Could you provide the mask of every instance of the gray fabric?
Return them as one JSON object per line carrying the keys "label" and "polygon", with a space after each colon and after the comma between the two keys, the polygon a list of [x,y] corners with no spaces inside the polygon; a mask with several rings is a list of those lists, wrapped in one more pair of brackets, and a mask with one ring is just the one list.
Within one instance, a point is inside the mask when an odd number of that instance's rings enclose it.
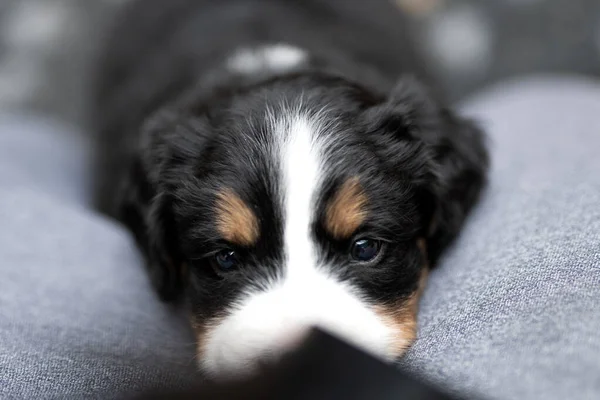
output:
{"label": "gray fabric", "polygon": [[84,208],[89,200],[85,192],[87,148],[83,139],[75,133],[44,120],[38,121],[25,116],[19,119],[0,118],[0,238],[0,399],[93,398],[108,399],[155,386],[177,386],[191,381],[194,370],[194,343],[186,323],[155,298],[130,237],[124,229]]}
{"label": "gray fabric", "polygon": [[421,305],[419,340],[403,364],[424,376],[462,393],[473,393],[492,399],[600,399],[600,85],[594,82],[561,79],[547,80],[541,78],[501,85],[469,103],[465,108],[467,113],[479,119],[492,135],[493,164],[488,192],[460,239],[448,254],[441,268],[433,273]]}
{"label": "gray fabric", "polygon": [[[532,80],[502,86],[468,104],[466,111],[481,120],[493,136],[493,168],[490,188],[462,236],[432,276],[421,305],[419,340],[402,365],[459,393],[475,393],[491,399],[600,399],[600,156],[600,87],[588,81]],[[119,226],[89,211],[85,181],[88,150],[82,138],[41,121],[24,123],[0,119],[0,398],[110,398],[155,385],[180,385],[193,379],[193,341],[185,321],[155,299],[129,235]]]}

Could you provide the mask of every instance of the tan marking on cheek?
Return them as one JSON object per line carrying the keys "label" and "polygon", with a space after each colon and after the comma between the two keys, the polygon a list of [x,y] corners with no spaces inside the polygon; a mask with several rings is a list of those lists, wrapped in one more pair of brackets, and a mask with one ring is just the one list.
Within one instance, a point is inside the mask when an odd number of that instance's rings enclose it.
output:
{"label": "tan marking on cheek", "polygon": [[391,358],[396,358],[402,355],[410,346],[416,338],[417,322],[416,324],[415,299],[417,297],[413,295],[402,303],[398,305],[379,305],[375,306],[374,311],[388,328],[392,329],[393,336],[388,339],[388,344],[387,355]]}
{"label": "tan marking on cheek", "polygon": [[367,213],[366,208],[368,199],[361,187],[358,178],[354,177],[346,181],[341,187],[328,205],[326,210],[325,227],[332,235],[335,239],[344,239],[350,237],[360,226],[365,220]]}
{"label": "tan marking on cheek", "polygon": [[426,257],[426,243],[424,238],[419,238],[417,241],[417,246],[423,256]]}
{"label": "tan marking on cheek", "polygon": [[218,317],[204,321],[199,321],[195,316],[191,315],[189,319],[191,325],[194,333],[196,344],[196,356],[197,360],[201,360],[205,357],[206,349],[208,343],[210,332],[216,328],[223,319]]}
{"label": "tan marking on cheek", "polygon": [[219,193],[216,204],[217,224],[217,229],[224,239],[230,242],[248,246],[253,244],[257,241],[259,234],[258,222],[255,214],[245,202],[231,190],[227,189]]}
{"label": "tan marking on cheek", "polygon": [[196,354],[197,360],[202,360],[205,355],[207,343],[207,330],[203,327],[194,327],[194,332],[196,340]]}
{"label": "tan marking on cheek", "polygon": [[388,355],[392,358],[396,358],[402,355],[412,344],[415,340],[417,335],[417,321],[418,305],[426,283],[428,274],[428,269],[423,269],[417,290],[409,297],[396,304],[384,304],[375,306],[374,310],[384,324],[390,328],[394,334],[392,338],[390,338],[388,346]]}

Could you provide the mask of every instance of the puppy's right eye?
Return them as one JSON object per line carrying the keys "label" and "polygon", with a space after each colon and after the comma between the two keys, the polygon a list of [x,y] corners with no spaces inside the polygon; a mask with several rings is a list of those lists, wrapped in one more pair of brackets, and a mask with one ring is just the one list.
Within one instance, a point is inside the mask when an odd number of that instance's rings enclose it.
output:
{"label": "puppy's right eye", "polygon": [[215,254],[213,262],[214,267],[221,272],[228,272],[234,269],[238,266],[239,262],[236,254],[234,250],[229,249],[225,249]]}
{"label": "puppy's right eye", "polygon": [[351,249],[351,256],[355,261],[364,262],[368,262],[374,260],[380,252],[382,246],[380,241],[372,239],[364,238],[365,239],[360,239],[354,242]]}

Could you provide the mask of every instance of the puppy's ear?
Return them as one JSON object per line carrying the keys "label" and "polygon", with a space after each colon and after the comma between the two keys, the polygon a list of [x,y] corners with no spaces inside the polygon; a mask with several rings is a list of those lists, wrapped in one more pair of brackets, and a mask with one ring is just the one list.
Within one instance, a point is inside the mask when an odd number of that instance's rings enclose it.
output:
{"label": "puppy's ear", "polygon": [[[153,285],[163,301],[172,301],[177,300],[183,289],[183,270],[182,261],[177,247],[175,226],[167,193],[156,192],[143,174],[133,172],[125,184],[120,202],[119,217],[133,232],[137,242],[144,255],[146,265]],[[146,198],[145,194],[157,193]],[[139,171],[141,167],[137,166],[133,168]]]}
{"label": "puppy's ear", "polygon": [[370,110],[371,129],[382,131],[387,138],[387,157],[397,160],[397,166],[406,170],[417,188],[419,207],[424,220],[423,234],[426,238],[429,261],[434,264],[444,249],[458,234],[469,212],[476,202],[486,182],[489,160],[484,133],[471,121],[460,117],[434,97],[424,86],[412,78],[404,78],[396,86],[385,103],[377,106]]}
{"label": "puppy's ear", "polygon": [[145,124],[140,135],[140,142],[134,146],[133,161],[121,188],[118,209],[119,217],[132,231],[145,257],[151,280],[159,295],[165,301],[173,301],[178,299],[183,291],[185,279],[184,261],[179,246],[178,231],[173,210],[173,191],[181,174],[177,174],[177,167],[193,147],[185,141],[185,135],[180,132],[181,128],[177,126],[180,117],[174,113],[164,113]]}

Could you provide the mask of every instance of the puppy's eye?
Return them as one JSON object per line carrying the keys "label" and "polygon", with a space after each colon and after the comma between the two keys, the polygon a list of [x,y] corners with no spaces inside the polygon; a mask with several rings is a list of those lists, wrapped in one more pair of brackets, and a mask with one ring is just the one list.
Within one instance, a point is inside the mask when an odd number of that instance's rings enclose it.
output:
{"label": "puppy's eye", "polygon": [[215,267],[219,270],[223,272],[227,272],[234,269],[238,266],[238,259],[235,251],[230,249],[226,249],[221,251],[214,256],[214,261]]}
{"label": "puppy's eye", "polygon": [[359,239],[353,243],[351,250],[351,256],[354,260],[362,262],[366,262],[371,261],[376,258],[379,253],[381,249],[381,242],[377,240],[371,239]]}

